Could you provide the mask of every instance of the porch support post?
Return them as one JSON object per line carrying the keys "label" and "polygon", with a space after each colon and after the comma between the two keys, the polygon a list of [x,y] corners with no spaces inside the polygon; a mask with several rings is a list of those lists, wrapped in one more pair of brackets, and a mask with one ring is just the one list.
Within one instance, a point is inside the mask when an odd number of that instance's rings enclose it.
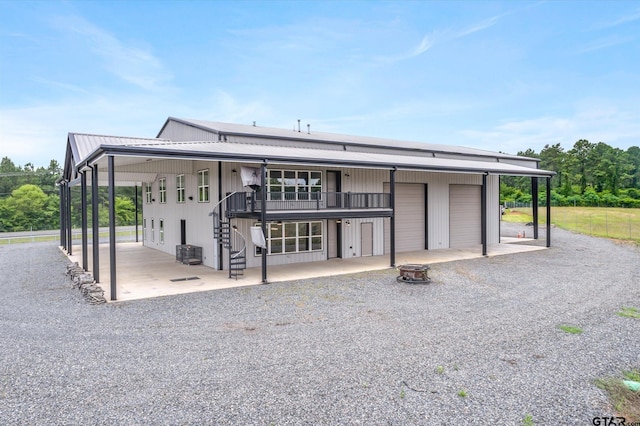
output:
{"label": "porch support post", "polygon": [[135,241],[139,243],[139,235],[138,231],[139,221],[138,194],[138,187],[136,183],[134,186],[135,196],[134,194],[135,212]]}
{"label": "porch support post", "polygon": [[92,186],[91,190],[92,190],[91,200],[92,204],[92,241],[93,263],[92,270],[93,268],[93,276],[96,282],[100,283],[99,270],[99,209],[98,180],[98,166],[97,164],[92,167],[92,181],[91,179]]}
{"label": "porch support post", "polygon": [[72,255],[73,238],[72,231],[72,225],[71,202],[71,188],[68,182],[65,189],[66,195],[66,209],[67,215],[66,219],[67,241],[67,254]]}
{"label": "porch support post", "polygon": [[[267,198],[266,194],[267,190],[266,185],[266,175],[267,171],[266,168],[267,164],[266,159],[261,165],[261,224],[262,232],[266,239],[267,234],[266,213],[266,204]],[[264,248],[261,250],[262,258],[262,283],[267,285],[267,252],[268,248]]]}
{"label": "porch support post", "polygon": [[87,194],[86,171],[82,171],[80,175],[81,179],[81,228],[82,238],[82,267],[84,271],[88,271],[88,233],[87,226],[88,228],[87,211]]}
{"label": "porch support post", "polygon": [[395,217],[395,176],[396,168],[390,170],[390,206],[392,210],[392,214],[390,218],[390,266],[395,267]]}
{"label": "porch support post", "polygon": [[59,199],[60,219],[59,223],[60,231],[60,246],[66,250],[67,246],[66,239],[66,218],[65,213],[66,207],[66,203],[65,199],[66,191],[65,183],[61,181],[59,184]]}
{"label": "porch support post", "polygon": [[[222,192],[222,162],[218,160],[218,204],[222,201],[223,197]],[[218,270],[222,272],[224,265],[224,260],[222,239],[220,237],[218,240]],[[214,216],[214,228],[222,219],[223,208],[220,204],[218,222],[216,222]],[[215,210],[213,213],[216,214]]]}
{"label": "porch support post", "polygon": [[539,214],[538,210],[539,206],[538,193],[538,177],[532,177],[531,180],[532,202],[533,210],[532,214],[533,218],[533,227],[534,239],[538,240],[539,236]]}
{"label": "porch support post", "polygon": [[551,247],[551,178],[549,175],[546,179],[546,238],[546,247]]}
{"label": "porch support post", "polygon": [[116,238],[115,215],[115,189],[114,166],[114,155],[108,155],[108,187],[109,209],[109,237],[110,259],[110,299],[113,301],[117,300],[116,261]]}
{"label": "porch support post", "polygon": [[487,211],[486,213],[487,205],[487,175],[486,173],[482,175],[481,198],[481,229],[482,251],[482,255],[485,256],[487,255]]}

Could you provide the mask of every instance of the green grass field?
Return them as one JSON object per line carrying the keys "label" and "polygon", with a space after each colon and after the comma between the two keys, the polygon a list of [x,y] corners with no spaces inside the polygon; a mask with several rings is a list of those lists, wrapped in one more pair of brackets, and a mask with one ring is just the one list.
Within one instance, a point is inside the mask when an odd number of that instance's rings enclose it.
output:
{"label": "green grass field", "polygon": [[[40,242],[59,241],[59,234],[52,234],[50,235],[17,236],[0,238],[0,245],[4,245],[35,242]],[[128,237],[135,238],[135,232],[133,231],[127,230],[125,231],[116,231],[116,237]],[[107,238],[109,235],[108,231],[101,231],[99,234],[101,238]],[[74,232],[73,237],[74,241],[80,240],[81,238],[80,234]],[[89,241],[91,242],[92,234],[90,231],[88,234]],[[140,231],[140,239],[142,235]]]}
{"label": "green grass field", "polygon": [[[640,209],[596,207],[551,207],[551,222],[560,228],[572,231],[595,236],[634,241],[640,244]],[[508,209],[502,217],[505,222],[526,223],[532,221],[532,208],[514,208]],[[546,207],[540,207],[539,212],[539,224],[546,224]]]}

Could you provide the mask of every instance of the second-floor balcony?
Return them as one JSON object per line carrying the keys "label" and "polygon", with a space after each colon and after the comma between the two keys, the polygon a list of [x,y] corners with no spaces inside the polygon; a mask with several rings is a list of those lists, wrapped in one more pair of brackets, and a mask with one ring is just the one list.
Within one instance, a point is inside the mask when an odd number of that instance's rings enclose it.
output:
{"label": "second-floor balcony", "polygon": [[[326,214],[317,214],[321,216],[348,217],[356,217],[360,215],[369,217],[376,216],[389,216],[391,211],[391,199],[389,193],[325,192],[267,192],[266,197],[266,213],[270,216],[277,214],[290,216],[296,212],[308,216],[314,212]],[[231,217],[258,217],[262,212],[261,192],[238,192],[228,198],[226,204],[226,216]]]}

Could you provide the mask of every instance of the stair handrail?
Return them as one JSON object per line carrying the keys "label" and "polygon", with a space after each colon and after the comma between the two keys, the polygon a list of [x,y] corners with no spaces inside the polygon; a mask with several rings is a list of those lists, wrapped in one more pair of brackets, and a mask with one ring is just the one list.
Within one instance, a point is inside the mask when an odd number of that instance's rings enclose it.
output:
{"label": "stair handrail", "polygon": [[220,200],[213,208],[212,212],[209,213],[209,216],[214,216],[212,215],[216,214],[216,209],[226,200],[235,194],[236,194],[240,191],[234,191],[232,192]]}
{"label": "stair handrail", "polygon": [[233,259],[237,258],[245,252],[246,252],[246,248],[247,244],[246,245],[246,240],[242,234],[237,230],[237,226],[234,225],[232,228],[235,233],[239,235],[243,243],[243,247],[236,253],[230,256]]}

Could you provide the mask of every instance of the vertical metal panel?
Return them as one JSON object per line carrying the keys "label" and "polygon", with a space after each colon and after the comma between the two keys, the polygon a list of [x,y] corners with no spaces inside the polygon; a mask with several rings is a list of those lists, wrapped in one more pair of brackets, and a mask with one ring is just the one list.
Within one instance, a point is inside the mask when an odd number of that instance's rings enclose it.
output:
{"label": "vertical metal panel", "polygon": [[487,244],[495,244],[499,243],[501,214],[499,192],[499,175],[487,175],[487,205],[486,209],[487,215]]}

